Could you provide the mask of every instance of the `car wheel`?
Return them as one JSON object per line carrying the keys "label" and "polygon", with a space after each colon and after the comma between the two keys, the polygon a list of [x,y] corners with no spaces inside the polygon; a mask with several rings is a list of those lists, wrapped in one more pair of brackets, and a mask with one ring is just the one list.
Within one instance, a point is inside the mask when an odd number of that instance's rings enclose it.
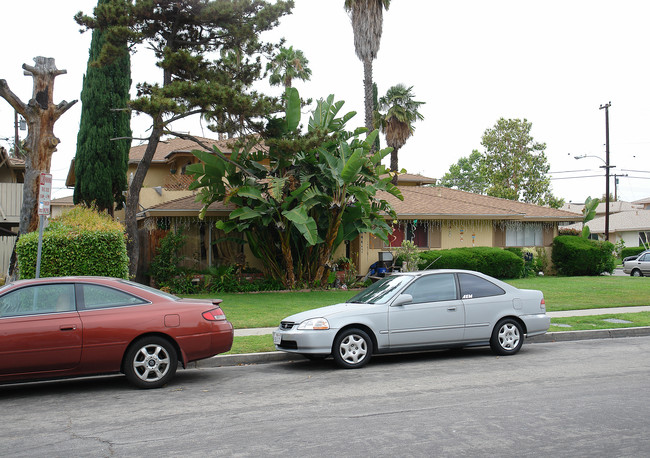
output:
{"label": "car wheel", "polygon": [[373,347],[372,341],[366,332],[359,329],[347,329],[339,334],[334,342],[333,349],[333,356],[335,361],[340,367],[350,369],[362,367],[369,362],[372,355]]}
{"label": "car wheel", "polygon": [[493,331],[490,342],[490,345],[494,353],[501,355],[511,355],[517,353],[520,349],[523,343],[523,331],[521,326],[517,321],[507,318],[498,322]]}
{"label": "car wheel", "polygon": [[174,375],[177,369],[178,359],[176,351],[172,344],[167,340],[163,338],[154,336],[140,338],[130,346],[125,355],[124,368],[124,372],[130,383],[140,388],[159,388],[166,384]]}
{"label": "car wheel", "polygon": [[642,272],[638,269],[633,269],[631,273],[631,276],[636,277],[641,277],[643,276]]}

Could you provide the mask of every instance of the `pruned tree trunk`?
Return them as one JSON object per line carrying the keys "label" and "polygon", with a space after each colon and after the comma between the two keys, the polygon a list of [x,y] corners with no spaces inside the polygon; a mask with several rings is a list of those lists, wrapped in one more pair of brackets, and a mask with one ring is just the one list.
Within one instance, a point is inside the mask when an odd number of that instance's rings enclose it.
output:
{"label": "pruned tree trunk", "polygon": [[[77,100],[70,102],[63,101],[54,106],[53,100],[54,80],[56,76],[67,73],[66,70],[57,70],[54,59],[39,56],[34,58],[35,66],[30,66],[23,63],[24,75],[33,77],[33,96],[26,105],[9,88],[5,79],[0,80],[0,95],[20,114],[26,119],[28,127],[28,134],[25,140],[25,174],[21,212],[19,226],[19,236],[38,229],[38,208],[39,174],[50,172],[52,154],[56,151],[56,146],[61,142],[53,133],[54,124],[60,116],[73,106]],[[12,253],[12,264],[9,269],[13,277],[15,257]]]}
{"label": "pruned tree trunk", "polygon": [[59,75],[67,73],[66,70],[57,70],[54,58],[39,57],[34,57],[35,67],[23,63],[24,74],[33,77],[33,95],[27,104],[21,101],[9,88],[5,80],[0,80],[0,94],[14,109],[26,119],[28,126],[28,134],[25,140],[26,157],[25,162],[25,178],[19,230],[20,235],[38,229],[38,197],[39,177],[40,173],[49,173],[51,165],[51,157],[60,141],[54,134],[53,130],[54,124],[59,117],[75,104],[77,100],[70,102],[63,101],[57,105],[53,105],[53,94],[54,78]]}

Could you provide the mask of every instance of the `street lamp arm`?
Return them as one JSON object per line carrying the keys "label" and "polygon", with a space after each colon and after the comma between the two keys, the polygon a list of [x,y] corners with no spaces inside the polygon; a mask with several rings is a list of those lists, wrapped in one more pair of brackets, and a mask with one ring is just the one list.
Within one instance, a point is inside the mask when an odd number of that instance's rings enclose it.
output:
{"label": "street lamp arm", "polygon": [[594,155],[589,155],[586,154],[582,155],[574,156],[574,159],[578,160],[584,158],[591,157],[596,158],[600,160],[604,163],[607,164],[605,160],[602,158],[598,156]]}

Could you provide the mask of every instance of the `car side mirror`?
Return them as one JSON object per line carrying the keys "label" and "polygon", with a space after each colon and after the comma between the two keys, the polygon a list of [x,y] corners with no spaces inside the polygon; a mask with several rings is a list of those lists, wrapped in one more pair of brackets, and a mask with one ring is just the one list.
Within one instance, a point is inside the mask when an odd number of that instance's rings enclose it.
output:
{"label": "car side mirror", "polygon": [[413,299],[412,295],[408,294],[400,294],[397,298],[393,303],[392,306],[399,306],[404,305],[410,303],[412,303]]}

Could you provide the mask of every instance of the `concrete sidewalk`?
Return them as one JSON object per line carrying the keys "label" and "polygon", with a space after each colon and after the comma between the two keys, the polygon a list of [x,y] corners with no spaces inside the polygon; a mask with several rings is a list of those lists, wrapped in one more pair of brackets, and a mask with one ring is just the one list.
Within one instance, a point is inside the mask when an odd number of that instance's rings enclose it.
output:
{"label": "concrete sidewalk", "polygon": [[[525,344],[597,339],[631,337],[650,336],[650,327],[636,327],[630,328],[606,329],[602,330],[550,332],[544,335],[526,339]],[[200,368],[227,366],[233,366],[297,360],[305,360],[302,356],[278,351],[271,352],[242,354],[234,355],[220,355],[189,364],[189,367]],[[562,317],[628,313],[634,313],[646,311],[650,311],[650,306],[636,306],[634,307],[623,307],[598,309],[576,310],[557,312],[546,312],[551,318]],[[235,330],[235,336],[260,335],[271,334],[275,328],[255,328]]]}

